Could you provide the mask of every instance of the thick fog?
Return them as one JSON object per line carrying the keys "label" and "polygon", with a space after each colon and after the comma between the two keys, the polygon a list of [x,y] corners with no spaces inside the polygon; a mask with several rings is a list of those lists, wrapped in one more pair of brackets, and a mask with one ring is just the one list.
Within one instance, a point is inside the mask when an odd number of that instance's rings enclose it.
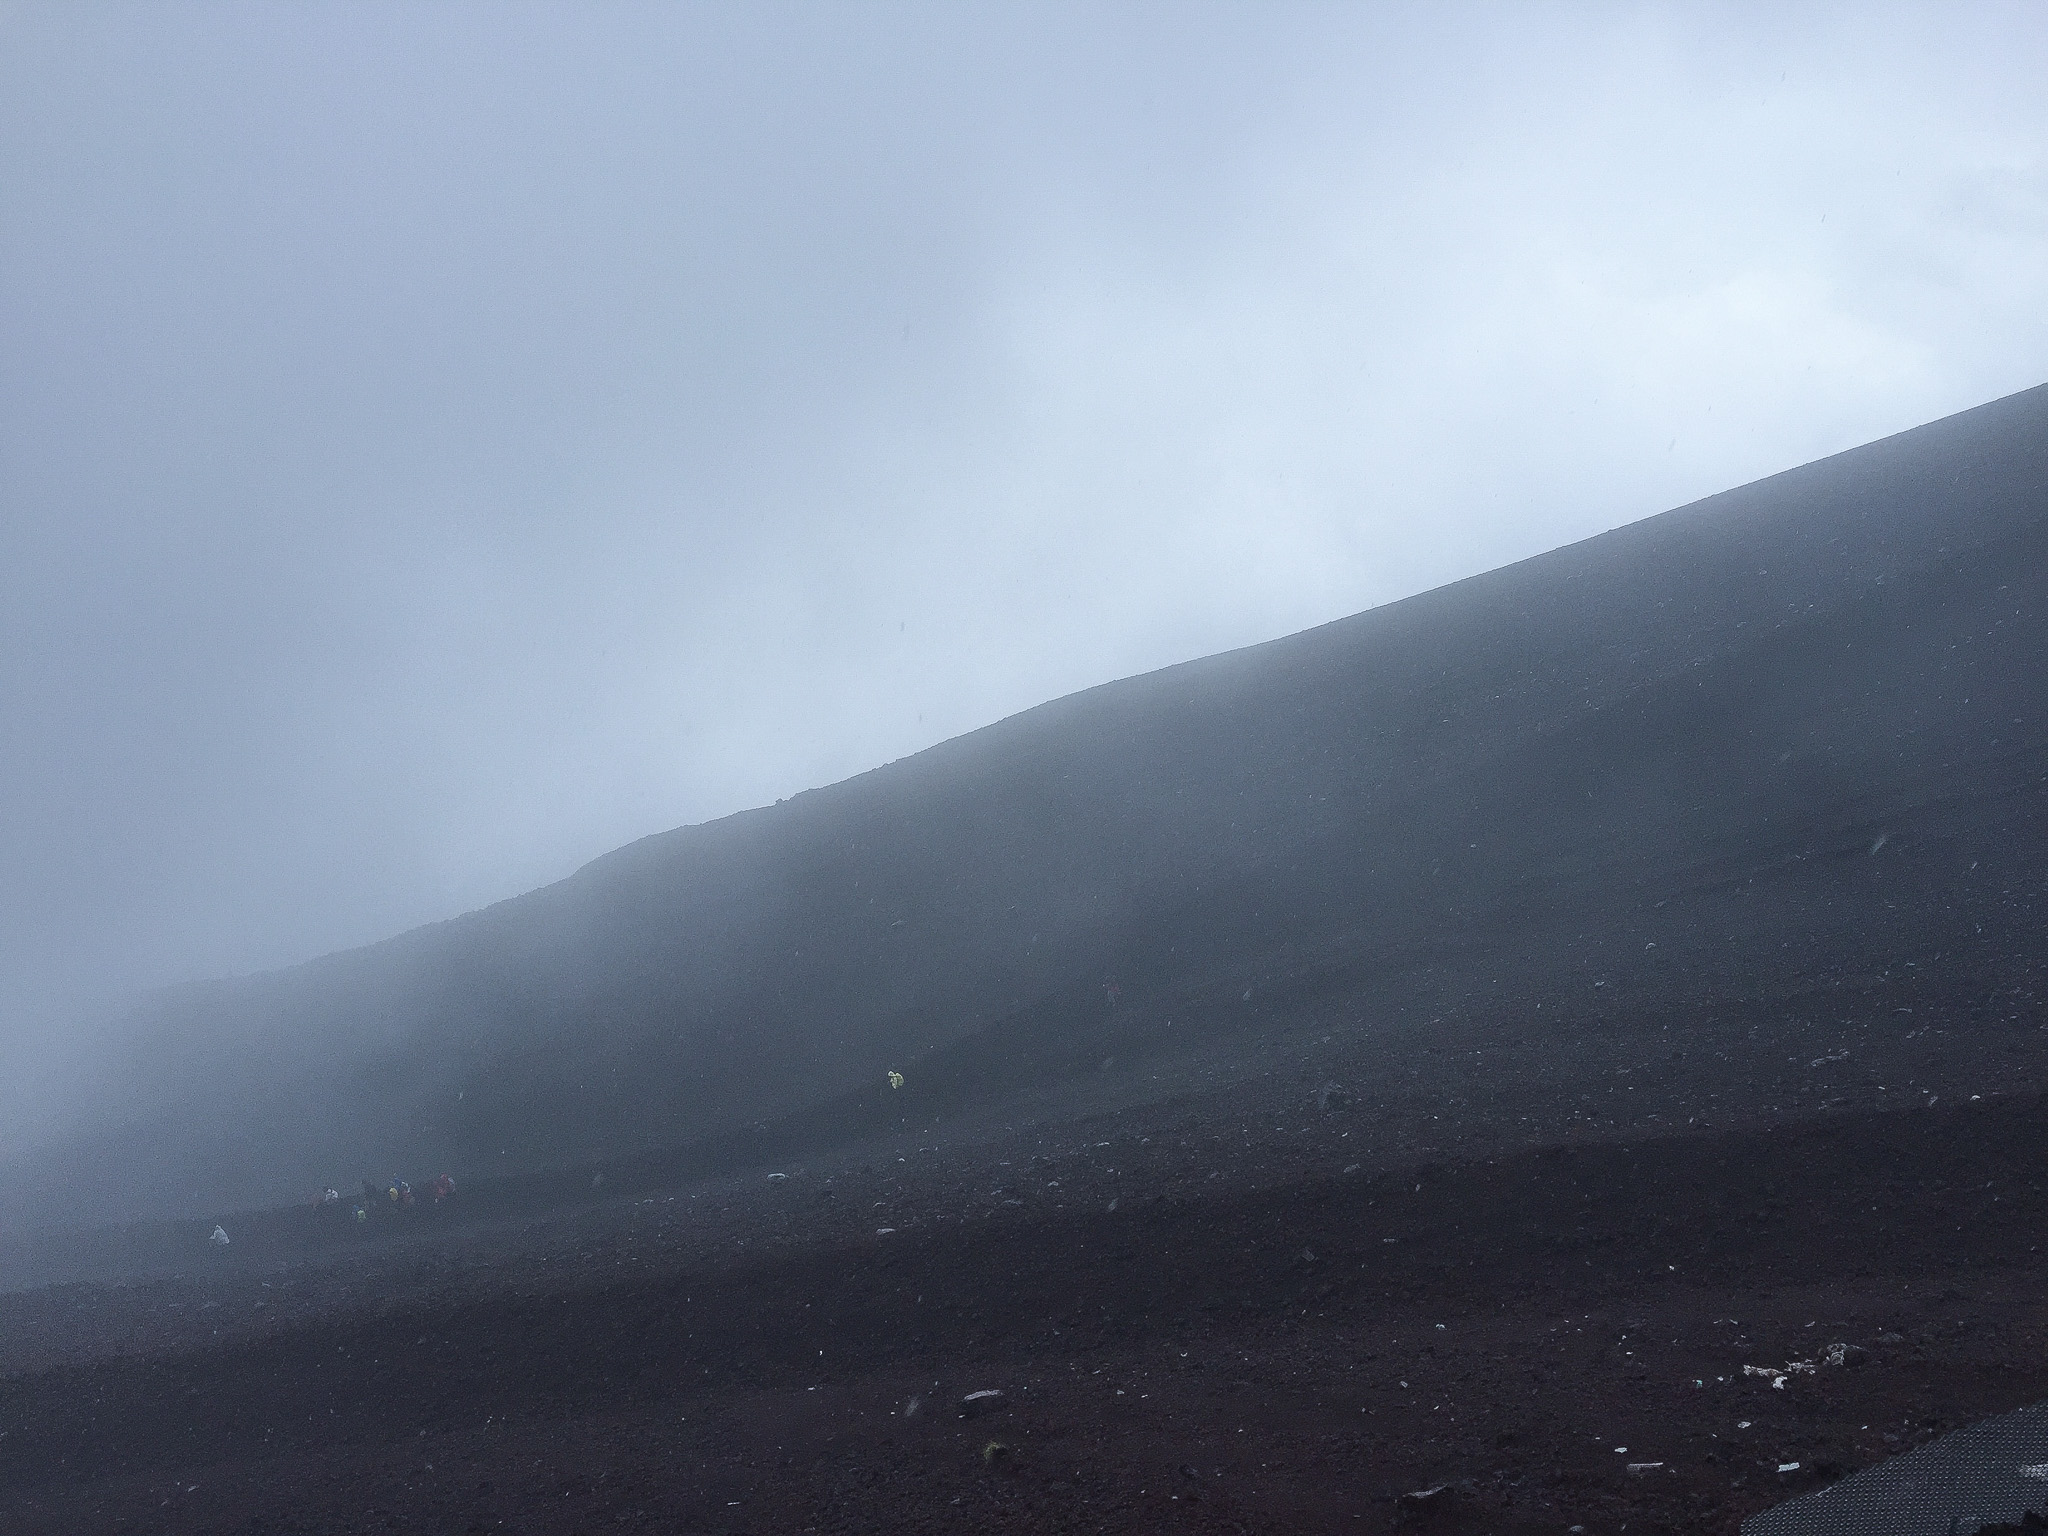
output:
{"label": "thick fog", "polygon": [[1062,693],[1353,613],[2042,381],[2048,358],[2048,14],[2038,7],[1556,7],[92,6],[0,6],[0,1026],[19,1060],[80,1006],[165,981],[273,967],[470,909],[551,880],[621,842],[831,782]]}

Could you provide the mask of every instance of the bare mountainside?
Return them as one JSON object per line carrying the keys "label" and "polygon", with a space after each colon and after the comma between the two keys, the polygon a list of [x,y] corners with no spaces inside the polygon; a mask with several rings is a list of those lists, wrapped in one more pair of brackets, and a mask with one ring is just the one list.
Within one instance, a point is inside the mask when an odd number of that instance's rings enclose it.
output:
{"label": "bare mountainside", "polygon": [[[94,1127],[12,1182],[18,1199],[99,1179],[106,1210],[203,1217],[1,1237],[0,1532],[830,1532],[1015,1531],[1737,1534],[1744,1518],[2047,1393],[2048,1021],[2039,975],[2048,829],[2048,390],[2036,390],[1502,571],[1283,641],[1093,690],[792,803],[637,843],[528,898],[295,971],[158,997],[132,1022],[145,1040]],[[307,1186],[446,1167],[462,1179],[451,1202],[308,1209]]]}
{"label": "bare mountainside", "polygon": [[1261,1069],[1281,1043],[1340,1018],[1391,1061],[1473,1018],[1514,1019],[1530,1048],[1597,1022],[1627,1033],[1766,996],[1905,1031],[1905,987],[1936,985],[1966,1015],[2001,1020],[2036,988],[2048,815],[2048,387],[2042,387],[1458,584],[1275,642],[1096,688],[789,802],[641,840],[528,897],[287,971],[154,996],[128,1025],[137,1041],[77,1137],[11,1173],[7,1203],[31,1220],[91,1189],[91,1215],[190,1214],[298,1198],[318,1184],[447,1167],[461,1177],[613,1163],[691,1144],[818,1148],[903,1127],[981,1124],[1037,1103],[1101,1111],[1222,1085]]}

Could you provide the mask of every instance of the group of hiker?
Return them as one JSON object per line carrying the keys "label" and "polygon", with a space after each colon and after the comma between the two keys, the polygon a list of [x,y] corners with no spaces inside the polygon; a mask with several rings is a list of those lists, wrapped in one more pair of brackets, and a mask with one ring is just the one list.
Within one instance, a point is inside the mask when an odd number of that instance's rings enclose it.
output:
{"label": "group of hiker", "polygon": [[[382,1185],[367,1179],[362,1182],[360,1199],[348,1203],[335,1187],[324,1188],[313,1200],[314,1208],[324,1211],[336,1211],[349,1204],[353,1221],[359,1224],[367,1223],[373,1211],[380,1209],[396,1212],[412,1211],[418,1203],[413,1189],[408,1181],[395,1176]],[[451,1174],[441,1173],[424,1187],[432,1206],[437,1207],[454,1195],[456,1186]]]}

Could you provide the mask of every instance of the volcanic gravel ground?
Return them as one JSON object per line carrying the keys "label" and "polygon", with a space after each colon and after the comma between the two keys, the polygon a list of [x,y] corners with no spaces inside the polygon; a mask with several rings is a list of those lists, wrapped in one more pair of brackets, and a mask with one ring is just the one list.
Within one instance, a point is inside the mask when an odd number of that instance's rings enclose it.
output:
{"label": "volcanic gravel ground", "polygon": [[[44,1147],[0,1188],[0,1285],[0,1353],[0,1532],[1217,1532],[1710,1532],[1952,1426],[2048,1397],[2042,1147],[2048,1144],[2048,1030],[2040,937],[2048,901],[2044,393],[2038,390],[1705,504],[1285,641],[1083,694],[786,805],[635,843],[529,898],[277,976],[175,991],[138,1016],[105,1086],[106,1120]],[[464,1185],[448,1207],[219,1212],[234,1243],[211,1246],[212,1204],[449,1167]]]}
{"label": "volcanic gravel ground", "polygon": [[[1150,1106],[1098,1118],[907,1132],[827,1157],[556,1212],[465,1221],[459,1211],[381,1217],[369,1239],[323,1248],[318,1213],[301,1211],[302,1252],[270,1238],[206,1256],[214,1269],[126,1285],[62,1285],[0,1297],[0,1531],[670,1531],[1169,1530],[1732,1531],[1741,1517],[1953,1426],[2048,1395],[2048,1262],[2040,1255],[2048,1104],[2037,1091],[2048,1033],[2016,1012],[1973,1027],[1731,1018],[1623,1037],[1590,1021],[1532,1048],[1425,1019],[1439,1045],[1337,1101],[1317,1095],[1333,1066],[1364,1082],[1360,1040],[1326,1019],[1281,1046],[1263,1077],[1205,1089],[1197,1061]],[[987,1389],[995,1406],[963,1418],[965,1394]]]}

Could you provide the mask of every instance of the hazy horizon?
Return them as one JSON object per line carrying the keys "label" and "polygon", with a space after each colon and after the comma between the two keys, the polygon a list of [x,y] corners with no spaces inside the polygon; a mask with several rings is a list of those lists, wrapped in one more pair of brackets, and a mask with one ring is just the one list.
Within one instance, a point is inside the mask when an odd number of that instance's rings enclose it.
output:
{"label": "hazy horizon", "polygon": [[8,813],[0,821],[0,1030],[21,1041],[86,998],[293,963],[518,895],[628,841],[831,783],[1077,689],[1289,633],[1478,573],[2042,382],[2048,375],[2048,18],[2031,6],[1770,12],[1250,9],[805,9],[0,6],[0,585]]}

